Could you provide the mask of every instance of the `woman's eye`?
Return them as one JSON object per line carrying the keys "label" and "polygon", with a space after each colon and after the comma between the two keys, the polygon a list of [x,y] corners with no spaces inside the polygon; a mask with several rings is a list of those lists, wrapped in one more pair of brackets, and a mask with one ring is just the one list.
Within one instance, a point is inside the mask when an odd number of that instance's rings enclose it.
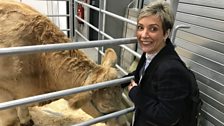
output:
{"label": "woman's eye", "polygon": [[154,32],[158,30],[158,28],[156,27],[151,27],[150,26],[149,31]]}
{"label": "woman's eye", "polygon": [[137,30],[142,30],[144,28],[141,26],[137,26]]}

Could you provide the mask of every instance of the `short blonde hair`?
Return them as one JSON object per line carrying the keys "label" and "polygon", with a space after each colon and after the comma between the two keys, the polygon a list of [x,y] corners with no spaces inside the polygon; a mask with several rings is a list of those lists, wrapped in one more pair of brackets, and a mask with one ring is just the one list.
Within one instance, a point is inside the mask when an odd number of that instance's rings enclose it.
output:
{"label": "short blonde hair", "polygon": [[162,27],[164,32],[164,34],[169,30],[171,31],[173,27],[174,21],[174,15],[172,10],[170,4],[166,2],[163,0],[158,0],[151,2],[147,5],[143,7],[139,13],[137,20],[137,22],[144,17],[150,16],[153,15],[158,15],[156,16],[160,17],[162,23]]}

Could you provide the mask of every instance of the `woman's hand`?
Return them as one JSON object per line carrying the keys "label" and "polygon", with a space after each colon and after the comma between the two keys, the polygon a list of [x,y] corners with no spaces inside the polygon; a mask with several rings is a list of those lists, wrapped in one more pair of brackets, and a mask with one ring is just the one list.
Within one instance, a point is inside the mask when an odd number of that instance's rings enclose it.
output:
{"label": "woman's hand", "polygon": [[134,80],[131,80],[131,82],[128,86],[128,91],[129,91],[135,86],[137,86],[137,82],[136,84]]}

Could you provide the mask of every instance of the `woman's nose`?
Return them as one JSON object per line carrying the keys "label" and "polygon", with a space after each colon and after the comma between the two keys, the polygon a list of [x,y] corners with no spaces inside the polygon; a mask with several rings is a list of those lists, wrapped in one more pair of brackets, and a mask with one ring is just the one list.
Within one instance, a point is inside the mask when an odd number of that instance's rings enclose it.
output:
{"label": "woman's nose", "polygon": [[141,36],[145,38],[149,37],[149,33],[148,30],[144,29],[142,32]]}

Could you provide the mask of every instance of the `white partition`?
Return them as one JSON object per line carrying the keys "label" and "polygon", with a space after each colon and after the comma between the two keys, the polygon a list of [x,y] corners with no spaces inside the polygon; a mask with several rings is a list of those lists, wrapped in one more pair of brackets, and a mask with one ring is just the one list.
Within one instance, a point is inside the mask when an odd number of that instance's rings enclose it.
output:
{"label": "white partition", "polygon": [[177,35],[175,41],[177,48],[176,49],[183,59],[191,69],[195,72],[198,82],[202,98],[204,103],[202,107],[202,115],[203,119],[201,123],[202,126],[224,126],[224,49],[223,51],[224,45],[224,0],[179,0],[179,4],[177,10],[175,25],[187,25],[191,27],[188,29],[182,29],[178,30]]}

